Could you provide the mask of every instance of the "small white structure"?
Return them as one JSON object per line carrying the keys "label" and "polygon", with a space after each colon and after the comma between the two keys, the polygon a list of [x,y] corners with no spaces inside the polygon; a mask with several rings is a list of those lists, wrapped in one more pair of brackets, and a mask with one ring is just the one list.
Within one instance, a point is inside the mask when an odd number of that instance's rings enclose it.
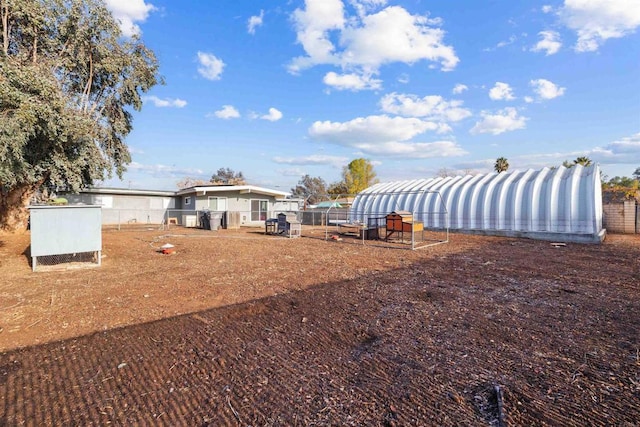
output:
{"label": "small white structure", "polygon": [[32,270],[36,271],[38,263],[47,265],[77,262],[101,265],[102,234],[101,225],[101,206],[91,205],[45,206],[30,206],[30,225],[31,243],[30,252],[32,259]]}
{"label": "small white structure", "polygon": [[352,219],[364,222],[371,216],[377,216],[397,210],[405,210],[413,213],[415,219],[423,222],[426,228],[443,228],[447,226],[451,229],[471,233],[535,238],[544,240],[599,243],[603,240],[605,232],[602,226],[602,196],[599,166],[595,165],[587,167],[577,165],[571,168],[565,168],[519,171],[415,180],[377,184],[359,193],[353,204],[351,213]]}

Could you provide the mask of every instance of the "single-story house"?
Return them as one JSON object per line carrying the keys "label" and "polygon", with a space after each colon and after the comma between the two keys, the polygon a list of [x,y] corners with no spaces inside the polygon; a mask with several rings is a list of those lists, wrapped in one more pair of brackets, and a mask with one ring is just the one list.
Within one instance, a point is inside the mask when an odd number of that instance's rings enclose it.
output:
{"label": "single-story house", "polygon": [[102,205],[102,225],[161,224],[171,223],[191,227],[201,226],[202,215],[206,212],[211,216],[211,225],[216,227],[263,226],[266,219],[276,217],[279,212],[298,212],[301,200],[288,198],[289,193],[252,185],[203,185],[172,191],[143,190],[115,188],[91,188],[83,190],[78,193],[61,193],[60,196],[65,197],[70,204]]}
{"label": "single-story house", "polygon": [[264,226],[264,221],[269,218],[274,218],[279,212],[296,212],[300,209],[298,199],[287,199],[290,193],[251,185],[211,185],[209,186],[194,186],[177,191],[176,195],[180,198],[180,206],[182,210],[221,212],[233,212],[240,216],[236,220],[241,226]]}

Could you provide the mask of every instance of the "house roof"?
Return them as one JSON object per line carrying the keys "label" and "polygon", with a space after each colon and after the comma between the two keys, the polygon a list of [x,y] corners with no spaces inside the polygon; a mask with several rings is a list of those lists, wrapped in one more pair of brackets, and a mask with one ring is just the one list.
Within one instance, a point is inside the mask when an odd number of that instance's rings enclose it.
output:
{"label": "house roof", "polygon": [[157,196],[172,197],[176,195],[175,191],[152,190],[134,189],[117,188],[97,187],[93,187],[85,189],[79,191],[80,194],[93,194],[116,195],[148,196]]}
{"label": "house roof", "polygon": [[314,206],[317,208],[342,208],[342,205],[336,201],[323,201],[318,203]]}
{"label": "house roof", "polygon": [[195,186],[175,191],[151,190],[117,188],[95,187],[82,190],[78,193],[85,194],[110,195],[152,196],[157,196],[172,197],[193,194],[199,194],[201,195],[210,194],[232,192],[238,192],[241,194],[247,194],[252,193],[272,196],[278,198],[286,198],[291,193],[250,185],[212,185],[210,186]]}
{"label": "house roof", "polygon": [[176,192],[177,195],[185,195],[194,194],[201,195],[230,192],[238,192],[241,194],[247,194],[252,193],[273,196],[277,198],[284,198],[291,193],[250,185],[212,185],[210,186],[195,186],[182,189]]}

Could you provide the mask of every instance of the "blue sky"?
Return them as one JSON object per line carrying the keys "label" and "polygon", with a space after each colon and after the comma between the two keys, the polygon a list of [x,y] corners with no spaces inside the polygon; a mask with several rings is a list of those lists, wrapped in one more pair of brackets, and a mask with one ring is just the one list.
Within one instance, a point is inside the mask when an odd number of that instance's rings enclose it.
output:
{"label": "blue sky", "polygon": [[288,191],[305,174],[322,177],[328,184],[340,180],[342,167],[359,156],[371,160],[381,181],[434,177],[441,169],[456,173],[491,173],[496,157],[507,157],[512,169],[539,169],[584,155],[599,163],[606,176],[631,175],[640,164],[640,0],[492,1],[350,0],[231,1],[105,0],[127,35],[137,32],[158,57],[165,83],[145,95],[143,111],[134,113],[134,129],[127,139],[133,159],[122,181],[112,178],[102,185],[148,189],[175,189],[177,182],[186,177],[206,180],[222,166],[243,172],[249,183]]}

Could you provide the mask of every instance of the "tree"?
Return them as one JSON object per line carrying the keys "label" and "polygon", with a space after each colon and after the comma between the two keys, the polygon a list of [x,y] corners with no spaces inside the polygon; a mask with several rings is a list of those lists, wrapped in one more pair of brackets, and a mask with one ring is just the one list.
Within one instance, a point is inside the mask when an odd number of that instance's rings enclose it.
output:
{"label": "tree", "polygon": [[574,161],[574,164],[579,164],[586,167],[591,165],[592,164],[592,160],[587,157],[583,156],[579,156],[581,157],[577,157]]}
{"label": "tree", "polygon": [[436,173],[436,177],[445,178],[450,177],[454,177],[456,176],[455,172],[444,167],[442,168],[440,168]]}
{"label": "tree", "polygon": [[244,185],[246,181],[242,172],[236,172],[231,169],[227,167],[228,168],[220,168],[211,178],[211,183],[218,184]]}
{"label": "tree", "polygon": [[336,196],[345,195],[349,194],[349,192],[345,182],[343,181],[338,181],[329,185],[329,187],[327,191],[329,195]]}
{"label": "tree", "polygon": [[494,167],[494,170],[498,173],[504,172],[508,170],[509,166],[508,160],[504,157],[500,157],[496,159]]}
{"label": "tree", "polygon": [[615,176],[615,177],[606,182],[603,182],[602,186],[603,192],[607,192],[615,198],[629,199],[630,200],[635,198],[640,201],[640,179],[635,178]]}
{"label": "tree", "polygon": [[315,204],[326,198],[327,192],[326,183],[321,177],[312,177],[306,173],[298,182],[298,185],[290,190],[292,195],[305,198],[309,204]]}
{"label": "tree", "polygon": [[347,190],[347,194],[357,194],[365,189],[378,182],[375,171],[373,170],[373,166],[369,160],[363,158],[359,158],[352,161],[346,166],[343,169],[343,180]]}
{"label": "tree", "polygon": [[572,162],[565,160],[562,165],[567,168],[570,168],[578,164],[579,164],[586,167],[591,165],[593,163],[592,160],[585,156],[579,156]]}
{"label": "tree", "polygon": [[190,177],[184,177],[176,183],[177,188],[181,189],[188,188],[196,186],[211,185],[211,182],[209,181],[204,180]]}
{"label": "tree", "polygon": [[606,188],[622,188],[636,190],[639,188],[639,182],[640,180],[624,176],[623,177],[615,176],[615,177],[606,182],[604,186]]}
{"label": "tree", "polygon": [[25,227],[28,216],[26,205],[34,193],[43,186],[77,191],[83,187],[112,176],[113,170],[120,178],[130,160],[130,154],[124,140],[132,129],[132,115],[129,109],[140,110],[142,105],[141,94],[159,82],[157,61],[153,53],[136,37],[124,39],[116,21],[101,0],[0,0],[0,182],[0,229],[15,230]]}
{"label": "tree", "polygon": [[640,167],[639,167],[635,169],[635,170],[632,174],[632,175],[636,180],[640,181]]}

